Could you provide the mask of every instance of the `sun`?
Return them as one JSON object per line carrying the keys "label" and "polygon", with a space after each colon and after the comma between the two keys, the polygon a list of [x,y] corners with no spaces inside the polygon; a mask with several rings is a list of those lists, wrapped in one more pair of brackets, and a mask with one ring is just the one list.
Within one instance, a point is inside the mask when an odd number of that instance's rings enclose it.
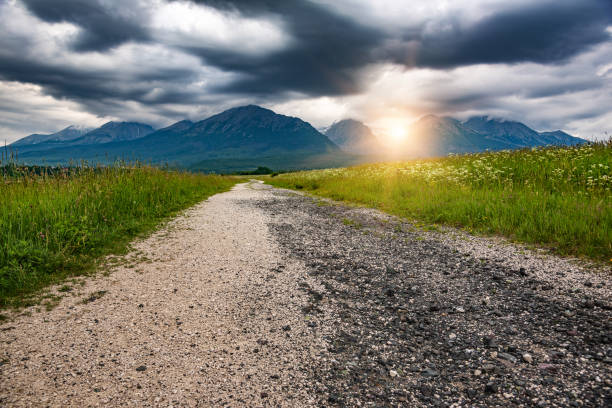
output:
{"label": "sun", "polygon": [[392,140],[397,143],[403,141],[406,137],[406,133],[407,135],[406,128],[403,126],[398,125],[394,126],[390,129],[389,134]]}
{"label": "sun", "polygon": [[371,126],[376,134],[378,134],[382,143],[389,148],[394,149],[403,148],[409,141],[412,136],[411,131],[411,117],[407,115],[405,116],[395,115],[393,116],[382,116],[372,122],[367,126]]}

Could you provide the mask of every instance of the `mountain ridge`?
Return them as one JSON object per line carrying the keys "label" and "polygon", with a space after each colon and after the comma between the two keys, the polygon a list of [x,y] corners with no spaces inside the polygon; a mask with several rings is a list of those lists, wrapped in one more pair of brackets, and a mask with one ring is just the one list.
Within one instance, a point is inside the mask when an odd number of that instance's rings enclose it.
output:
{"label": "mountain ridge", "polygon": [[439,116],[432,114],[428,114],[421,117],[409,127],[409,137],[405,142],[390,146],[386,146],[379,150],[380,143],[376,146],[369,146],[364,142],[375,136],[365,124],[354,119],[346,119],[336,122],[329,127],[325,129],[325,134],[347,152],[361,154],[369,154],[374,156],[381,151],[387,155],[396,157],[427,157],[445,155],[451,153],[466,153],[490,150],[500,150],[551,145],[574,145],[588,142],[583,139],[577,138],[559,130],[555,131],[541,132],[536,131],[521,122],[484,116],[475,116],[463,121],[447,116]]}
{"label": "mountain ridge", "polygon": [[101,144],[120,141],[127,141],[142,138],[155,131],[155,130],[151,125],[135,122],[115,121],[111,121],[104,124],[100,127],[89,132],[78,138],[71,141],[71,144],[78,144],[82,145],[93,144]]}
{"label": "mountain ridge", "polygon": [[322,133],[300,118],[282,115],[256,105],[247,105],[229,109],[196,122],[183,120],[157,130],[148,125],[135,122],[109,122],[74,139],[54,142],[44,141],[37,143],[13,143],[19,150],[19,157],[31,163],[65,163],[71,160],[85,160],[108,162],[116,159],[143,160],[155,163],[171,163],[180,167],[189,167],[199,162],[212,166],[222,162],[225,169],[233,166],[227,164],[232,160],[243,163],[255,163],[259,157],[276,162],[272,157],[298,158],[302,167],[309,157],[338,157],[327,162],[335,164],[354,163],[356,156],[380,158],[392,151],[398,158],[439,156],[451,153],[464,153],[538,146],[549,144],[575,144],[587,142],[561,131],[538,132],[521,123],[482,116],[460,121],[454,118],[425,115],[412,125],[405,145],[385,151],[380,141],[369,127],[354,119],[347,119],[336,122]]}
{"label": "mountain ridge", "polygon": [[486,134],[490,140],[494,140],[519,147],[536,146],[542,146],[552,144],[556,141],[565,144],[573,144],[580,143],[584,139],[577,138],[559,130],[550,132],[539,132],[532,129],[520,122],[516,121],[484,116],[476,116],[470,118],[462,123],[466,126],[480,133]]}
{"label": "mountain ridge", "polygon": [[114,141],[102,144],[82,144],[81,139],[87,139],[87,135],[70,145],[66,145],[67,152],[53,145],[51,149],[37,151],[31,150],[19,155],[22,159],[36,160],[44,159],[48,162],[64,162],[69,154],[85,160],[111,160],[118,157],[156,162],[169,162],[185,167],[200,161],[234,158],[239,159],[288,154],[306,156],[341,153],[340,149],[332,142],[308,123],[298,118],[277,114],[270,110],[253,105],[247,105],[230,109],[197,122],[184,120],[135,139]]}
{"label": "mountain ridge", "polygon": [[75,139],[95,129],[93,128],[85,127],[77,125],[71,125],[61,130],[50,134],[31,134],[12,143],[11,146],[31,145],[49,142],[61,142]]}

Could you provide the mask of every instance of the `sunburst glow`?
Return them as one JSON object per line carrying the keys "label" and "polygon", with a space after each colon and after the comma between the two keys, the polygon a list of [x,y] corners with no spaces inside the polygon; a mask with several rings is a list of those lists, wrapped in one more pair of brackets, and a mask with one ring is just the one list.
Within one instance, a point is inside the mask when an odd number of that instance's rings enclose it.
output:
{"label": "sunburst glow", "polygon": [[397,143],[402,141],[406,138],[407,132],[405,127],[400,125],[398,125],[391,128],[389,134],[392,140]]}
{"label": "sunburst glow", "polygon": [[411,137],[411,133],[410,129],[413,118],[407,114],[402,116],[381,116],[376,120],[369,124],[375,133],[379,136],[380,140],[387,148],[394,149],[405,145]]}

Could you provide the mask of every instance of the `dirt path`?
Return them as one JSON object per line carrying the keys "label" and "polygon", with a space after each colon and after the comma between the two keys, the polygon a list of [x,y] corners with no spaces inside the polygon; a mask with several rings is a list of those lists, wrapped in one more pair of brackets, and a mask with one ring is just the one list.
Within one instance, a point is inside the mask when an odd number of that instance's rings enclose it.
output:
{"label": "dirt path", "polygon": [[612,321],[609,272],[596,273],[565,260],[530,252],[495,240],[475,238],[455,232],[427,232],[371,210],[346,207],[249,182],[196,206],[149,238],[135,245],[134,260],[73,290],[53,311],[21,316],[0,326],[0,406],[287,406],[605,406],[612,403]]}
{"label": "dirt path", "polygon": [[[7,406],[171,406],[252,406],[284,404],[294,406],[308,405],[310,397],[305,394],[306,363],[318,344],[316,336],[304,335],[306,324],[300,311],[306,296],[296,291],[296,284],[305,274],[297,262],[285,262],[267,229],[268,216],[250,202],[266,197],[266,192],[239,185],[230,192],[217,195],[194,207],[163,230],[135,246],[143,260],[131,267],[120,267],[109,275],[87,283],[80,296],[68,297],[54,310],[23,317],[2,326],[0,334],[0,356],[5,363],[0,368],[0,406]],[[101,297],[83,305],[83,300],[101,291],[107,292]]]}

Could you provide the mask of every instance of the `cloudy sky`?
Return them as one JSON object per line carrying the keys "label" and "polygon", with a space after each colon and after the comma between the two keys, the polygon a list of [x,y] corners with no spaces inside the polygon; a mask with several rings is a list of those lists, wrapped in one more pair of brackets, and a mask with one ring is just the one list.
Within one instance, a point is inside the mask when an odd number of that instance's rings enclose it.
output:
{"label": "cloudy sky", "polygon": [[562,129],[579,136],[592,139],[612,135],[612,3],[608,0],[131,0],[0,0],[0,136],[9,142],[30,133],[53,132],[71,124],[97,126],[109,120],[135,120],[161,127],[185,118],[199,120],[230,107],[253,102],[287,115],[298,116],[321,128],[348,116],[360,119],[380,131],[413,121],[426,112],[463,118],[480,114],[519,120],[539,130]]}

